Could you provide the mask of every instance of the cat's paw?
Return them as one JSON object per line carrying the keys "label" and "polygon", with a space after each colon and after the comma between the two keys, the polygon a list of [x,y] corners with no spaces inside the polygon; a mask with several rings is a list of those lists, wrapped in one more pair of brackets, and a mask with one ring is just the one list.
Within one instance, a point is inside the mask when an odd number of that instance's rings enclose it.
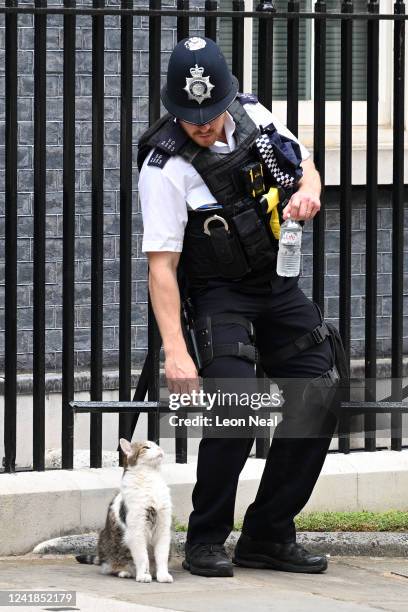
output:
{"label": "cat's paw", "polygon": [[157,573],[157,581],[159,582],[163,582],[172,583],[173,581],[173,577],[168,572],[164,571]]}
{"label": "cat's paw", "polygon": [[123,578],[131,578],[133,577],[131,573],[131,572],[123,570],[118,573],[118,577]]}
{"label": "cat's paw", "polygon": [[141,574],[136,576],[136,581],[139,582],[143,582],[148,583],[152,581],[152,577],[150,573],[146,572],[148,573]]}

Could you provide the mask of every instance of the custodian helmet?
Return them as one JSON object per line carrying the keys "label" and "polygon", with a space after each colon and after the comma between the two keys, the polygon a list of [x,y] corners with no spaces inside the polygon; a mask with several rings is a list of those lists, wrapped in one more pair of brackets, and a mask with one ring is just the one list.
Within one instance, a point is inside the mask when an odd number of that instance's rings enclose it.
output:
{"label": "custodian helmet", "polygon": [[161,99],[168,112],[180,119],[189,123],[200,125],[206,124],[224,112],[235,98],[238,90],[238,80],[233,76],[228,67],[225,58],[216,43],[209,38],[199,37],[192,37],[180,41],[173,50],[169,62],[167,74],[167,82],[161,90]]}

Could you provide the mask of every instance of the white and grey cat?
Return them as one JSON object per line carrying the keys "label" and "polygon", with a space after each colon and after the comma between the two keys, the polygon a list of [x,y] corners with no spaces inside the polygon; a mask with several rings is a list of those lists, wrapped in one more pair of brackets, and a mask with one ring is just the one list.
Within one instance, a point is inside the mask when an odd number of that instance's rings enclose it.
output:
{"label": "white and grey cat", "polygon": [[105,526],[99,534],[97,555],[80,555],[75,558],[81,563],[92,563],[100,565],[102,574],[113,574],[123,578],[135,578],[139,582],[151,582],[153,573],[159,582],[174,582],[168,571],[168,563],[171,539],[171,514],[172,508],[169,488],[165,482],[160,471],[160,467],[164,454],[161,448],[152,441],[132,443],[121,437],[120,445],[124,455],[124,470],[119,492],[109,505]]}

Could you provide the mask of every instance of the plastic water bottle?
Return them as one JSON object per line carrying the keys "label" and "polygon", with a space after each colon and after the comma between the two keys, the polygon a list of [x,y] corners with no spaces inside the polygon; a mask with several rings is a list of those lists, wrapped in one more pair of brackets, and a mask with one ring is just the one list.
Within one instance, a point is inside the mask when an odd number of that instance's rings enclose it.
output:
{"label": "plastic water bottle", "polygon": [[296,221],[289,218],[281,225],[280,232],[279,249],[277,259],[277,275],[285,277],[294,277],[300,274],[301,247],[302,233],[302,226]]}

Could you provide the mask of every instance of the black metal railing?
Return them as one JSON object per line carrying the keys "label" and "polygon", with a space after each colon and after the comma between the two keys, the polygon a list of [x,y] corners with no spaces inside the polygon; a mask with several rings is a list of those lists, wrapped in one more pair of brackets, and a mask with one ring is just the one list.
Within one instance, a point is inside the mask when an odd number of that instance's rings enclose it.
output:
{"label": "black metal railing", "polygon": [[[149,19],[148,119],[150,124],[160,116],[161,40],[163,17],[174,17],[178,41],[189,34],[190,20],[201,16],[204,35],[217,40],[220,17],[232,20],[232,68],[242,85],[245,77],[244,16],[258,22],[258,98],[267,108],[273,105],[273,79],[272,66],[274,25],[277,20],[287,21],[287,126],[297,135],[299,120],[299,26],[303,19],[311,21],[314,29],[313,158],[324,182],[325,173],[326,28],[329,19],[341,22],[340,221],[340,293],[339,297],[340,329],[347,355],[350,360],[351,324],[352,138],[353,131],[352,62],[353,22],[363,20],[367,25],[367,115],[365,363],[365,375],[368,381],[375,379],[377,352],[377,283],[379,23],[392,20],[394,32],[393,82],[392,283],[392,327],[391,352],[393,384],[389,404],[379,403],[371,383],[365,388],[365,403],[348,404],[349,413],[365,413],[366,450],[376,450],[376,412],[391,412],[393,450],[402,449],[403,377],[403,236],[404,188],[405,2],[396,1],[393,14],[379,14],[378,1],[368,1],[366,13],[354,13],[352,0],[344,0],[338,13],[328,12],[325,1],[317,0],[313,12],[300,12],[298,0],[289,0],[286,12],[277,12],[272,2],[260,2],[255,11],[244,11],[244,0],[233,0],[231,11],[220,11],[215,0],[206,0],[200,10],[190,8],[189,0],[177,0],[176,8],[162,8],[161,0],[151,0],[147,8],[134,8],[131,0],[123,0],[116,6],[107,5],[101,0],[85,5],[76,5],[75,0],[63,0],[63,5],[47,5],[46,0],[35,0],[33,5],[7,0],[0,9],[5,25],[5,271],[4,471],[15,471],[17,435],[16,419],[17,375],[17,172],[18,92],[17,85],[18,17],[29,14],[34,16],[34,149],[33,356],[33,466],[35,470],[44,470],[45,442],[45,342],[46,160],[46,80],[47,18],[51,15],[63,15],[63,240],[62,403],[62,467],[72,469],[74,412],[91,412],[90,445],[92,467],[100,467],[102,455],[102,411],[119,412],[119,436],[131,435],[141,409],[148,412],[148,437],[159,442],[159,411],[165,409],[160,401],[160,338],[149,300],[148,352],[131,405],[131,262],[132,176],[132,121],[133,19],[138,16]],[[74,402],[75,212],[75,41],[78,15],[92,18],[92,150],[91,361],[91,403]],[[118,187],[120,194],[120,309],[119,332],[119,399],[122,404],[108,406],[102,402],[103,346],[104,56],[105,17],[120,16],[120,177]],[[313,299],[324,309],[325,213],[324,207],[313,223]],[[176,461],[186,461],[188,440],[181,434],[176,438]],[[339,451],[350,451],[350,437],[344,427],[339,440]],[[262,443],[256,449],[264,456],[267,449]]]}

